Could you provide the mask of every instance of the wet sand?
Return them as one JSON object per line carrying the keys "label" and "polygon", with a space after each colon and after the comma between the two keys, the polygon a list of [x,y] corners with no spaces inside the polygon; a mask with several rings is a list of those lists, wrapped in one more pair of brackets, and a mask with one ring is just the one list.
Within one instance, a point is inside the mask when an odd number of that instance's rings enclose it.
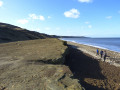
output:
{"label": "wet sand", "polygon": [[70,53],[68,57],[67,58],[67,64],[70,68],[73,73],[74,73],[74,77],[73,78],[79,79],[79,81],[86,90],[120,90],[120,67],[116,66],[120,64],[114,65],[115,62],[111,60],[117,59],[115,60],[119,59],[119,53],[107,50],[106,50],[109,56],[110,54],[111,56],[112,57],[108,57],[106,61],[104,63],[103,60],[99,57],[101,56],[96,56],[96,48],[94,47],[83,45],[78,44],[70,42],[68,42],[69,46]]}

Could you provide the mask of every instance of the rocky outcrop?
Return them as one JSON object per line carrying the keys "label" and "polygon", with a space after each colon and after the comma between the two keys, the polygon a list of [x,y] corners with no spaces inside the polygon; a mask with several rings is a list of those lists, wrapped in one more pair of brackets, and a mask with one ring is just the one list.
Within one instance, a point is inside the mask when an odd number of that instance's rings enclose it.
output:
{"label": "rocky outcrop", "polygon": [[63,65],[50,65],[46,64],[46,65],[41,64],[43,65],[37,64],[38,65],[34,64],[32,65],[28,64],[30,65],[26,65],[16,68],[17,69],[12,69],[8,71],[7,72],[2,74],[0,77],[1,87],[4,87],[5,89],[12,90],[29,90],[27,89],[32,90],[82,90],[82,89],[79,83],[78,84],[78,80],[70,78],[72,74],[68,67]]}
{"label": "rocky outcrop", "polygon": [[66,42],[61,41],[57,39],[40,39],[36,40],[20,41],[16,42],[0,44],[0,87],[2,90],[6,89],[7,90],[82,90],[82,88],[77,79],[73,79],[72,77],[73,75],[71,71],[68,66],[63,65],[64,61],[65,63],[65,58],[68,52],[68,48],[63,44],[66,44]]}

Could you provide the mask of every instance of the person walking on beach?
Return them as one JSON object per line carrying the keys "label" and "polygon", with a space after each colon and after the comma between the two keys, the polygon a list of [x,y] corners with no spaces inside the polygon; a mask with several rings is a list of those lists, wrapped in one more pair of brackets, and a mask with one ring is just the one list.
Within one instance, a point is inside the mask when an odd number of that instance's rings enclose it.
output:
{"label": "person walking on beach", "polygon": [[104,62],[105,62],[107,55],[106,51],[103,52],[103,56]]}
{"label": "person walking on beach", "polygon": [[101,57],[102,59],[103,53],[102,49],[100,52]]}
{"label": "person walking on beach", "polygon": [[96,53],[96,55],[99,55],[99,50],[97,48]]}

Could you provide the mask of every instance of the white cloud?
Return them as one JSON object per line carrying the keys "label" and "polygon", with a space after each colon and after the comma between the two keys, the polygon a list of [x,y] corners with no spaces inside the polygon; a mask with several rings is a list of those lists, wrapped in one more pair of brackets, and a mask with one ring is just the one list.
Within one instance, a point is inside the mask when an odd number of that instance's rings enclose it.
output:
{"label": "white cloud", "polygon": [[65,17],[74,18],[78,18],[80,14],[80,12],[76,9],[72,9],[69,11],[64,12]]}
{"label": "white cloud", "polygon": [[3,3],[3,1],[0,1],[0,7],[2,7]]}
{"label": "white cloud", "polygon": [[29,17],[32,19],[40,20],[44,21],[45,20],[44,16],[40,15],[33,14],[29,14]]}
{"label": "white cloud", "polygon": [[85,24],[89,24],[91,22],[86,21],[88,22],[85,22]]}
{"label": "white cloud", "polygon": [[89,27],[91,30],[92,26],[93,25],[88,25],[88,29]]}
{"label": "white cloud", "polygon": [[53,18],[50,16],[48,16],[48,19]]}
{"label": "white cloud", "polygon": [[33,19],[38,19],[38,17],[34,14],[29,14],[29,17]]}
{"label": "white cloud", "polygon": [[50,27],[46,27],[45,30],[51,30],[51,28]]}
{"label": "white cloud", "polygon": [[111,19],[113,17],[111,16],[107,16],[106,19]]}
{"label": "white cloud", "polygon": [[40,21],[41,20],[45,20],[44,16],[39,16]]}
{"label": "white cloud", "polygon": [[85,3],[89,3],[93,1],[91,0],[77,0],[80,2]]}
{"label": "white cloud", "polygon": [[23,19],[16,21],[21,24],[25,24],[29,22],[27,21],[29,20]]}

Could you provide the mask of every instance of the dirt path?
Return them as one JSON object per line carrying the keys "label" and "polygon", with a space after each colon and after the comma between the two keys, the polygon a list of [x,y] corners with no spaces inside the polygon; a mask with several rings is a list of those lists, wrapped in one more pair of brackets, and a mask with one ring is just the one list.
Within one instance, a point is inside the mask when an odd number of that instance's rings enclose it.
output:
{"label": "dirt path", "polygon": [[70,45],[70,55],[69,55],[67,60],[70,60],[68,61],[67,62],[67,63],[71,70],[74,74],[74,77],[80,80],[80,83],[83,84],[81,85],[87,89],[85,90],[120,90],[120,68],[118,67],[113,66],[106,62],[98,61],[98,60],[93,58],[89,55],[84,53],[77,49],[73,48]]}

